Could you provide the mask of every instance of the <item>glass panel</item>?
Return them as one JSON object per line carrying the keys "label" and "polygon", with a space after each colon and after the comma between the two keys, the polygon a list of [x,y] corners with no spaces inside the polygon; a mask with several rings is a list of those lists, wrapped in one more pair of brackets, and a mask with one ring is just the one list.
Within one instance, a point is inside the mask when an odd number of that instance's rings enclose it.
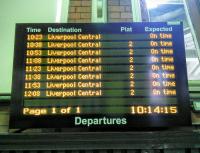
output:
{"label": "glass panel", "polygon": [[164,0],[160,1],[156,0],[146,0],[147,10],[148,8],[149,21],[154,22],[158,22],[179,21],[183,22],[184,26],[184,36],[185,40],[186,56],[187,63],[188,75],[189,80],[199,80],[200,78],[200,65],[195,44],[194,37],[192,34],[192,28],[194,28],[190,26],[189,21],[187,17],[188,14],[186,14],[185,8],[183,0]]}
{"label": "glass panel", "polygon": [[18,23],[45,23],[62,22],[66,22],[67,20],[67,16],[66,10],[68,10],[67,5],[68,0],[28,0],[1,0],[0,3],[0,58],[0,93],[10,93],[11,89],[12,71],[14,46],[15,28],[15,24]]}

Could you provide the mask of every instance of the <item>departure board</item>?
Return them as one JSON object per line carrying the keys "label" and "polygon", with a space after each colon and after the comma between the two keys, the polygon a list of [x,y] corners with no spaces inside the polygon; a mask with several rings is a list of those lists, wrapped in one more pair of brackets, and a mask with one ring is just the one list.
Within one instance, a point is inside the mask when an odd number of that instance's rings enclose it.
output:
{"label": "departure board", "polygon": [[37,127],[66,127],[89,128],[116,128],[149,127],[158,127],[181,126],[190,124],[190,116],[188,86],[186,70],[186,65],[184,43],[183,27],[182,23],[166,23],[146,22],[144,23],[92,23],[42,24],[16,24],[15,47],[13,74],[12,94],[10,126],[14,128]]}

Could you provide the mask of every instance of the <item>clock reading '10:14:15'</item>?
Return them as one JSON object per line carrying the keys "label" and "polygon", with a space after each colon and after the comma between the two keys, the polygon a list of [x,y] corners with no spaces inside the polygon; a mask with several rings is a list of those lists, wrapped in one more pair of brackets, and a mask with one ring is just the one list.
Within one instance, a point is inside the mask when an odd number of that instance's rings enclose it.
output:
{"label": "clock reading '10:14:15'", "polygon": [[176,114],[178,113],[177,106],[141,106],[137,105],[139,106],[131,106],[131,113],[134,114]]}

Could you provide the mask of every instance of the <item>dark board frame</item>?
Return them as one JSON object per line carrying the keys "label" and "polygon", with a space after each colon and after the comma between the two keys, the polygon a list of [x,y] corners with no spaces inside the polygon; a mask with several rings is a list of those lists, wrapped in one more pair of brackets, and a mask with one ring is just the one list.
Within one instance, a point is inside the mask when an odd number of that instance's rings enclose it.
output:
{"label": "dark board frame", "polygon": [[[64,125],[71,124],[67,127],[73,127],[73,120],[74,116],[72,114],[71,119],[66,120],[66,117],[62,116],[43,116],[37,117],[23,116],[21,112],[22,103],[23,99],[23,94],[24,70],[24,63],[25,57],[24,50],[25,50],[23,46],[26,46],[26,42],[22,40],[26,40],[24,29],[27,26],[37,26],[45,28],[52,24],[17,24],[16,29],[14,65],[12,89],[11,108],[10,128],[25,128],[54,127],[58,128]],[[186,70],[186,65],[183,59],[180,63],[177,58],[185,59],[185,55],[184,51],[183,38],[183,32],[178,34],[181,30],[182,24],[174,34],[175,38],[180,41],[175,45],[176,50],[175,57],[176,57],[175,62],[178,68],[175,73],[183,76],[178,78],[180,79],[176,79],[178,85],[182,85],[177,87],[178,88],[177,92],[179,99],[179,103],[182,106],[178,108],[180,113],[178,115],[170,116],[165,115],[159,116],[159,122],[156,122],[158,116],[144,116],[141,123],[141,118],[138,118],[138,116],[121,115],[121,117],[125,117],[132,122],[133,119],[135,123],[126,127],[113,125],[108,127],[104,126],[101,126],[102,129],[106,128],[112,130],[112,129],[127,130],[131,128],[132,126],[137,127],[147,126],[152,127],[158,127],[190,125],[191,123],[190,113],[190,108],[189,99]],[[156,26],[167,25],[167,23],[143,23],[143,26],[148,25]],[[97,24],[97,29],[102,28],[103,24]],[[130,25],[134,23],[117,23],[123,25]],[[110,27],[115,27],[115,23],[109,23]],[[99,117],[106,116],[107,114],[97,115],[95,117]],[[93,115],[84,115],[85,118],[93,117]],[[53,26],[58,27],[62,25],[62,24],[53,24]],[[63,24],[70,27],[75,24]],[[76,26],[83,26],[83,24],[76,24]],[[86,27],[91,24],[84,24]],[[108,117],[116,117],[111,115]],[[139,24],[138,22],[133,24]],[[98,129],[98,126],[94,127]],[[86,126],[82,128],[87,128]]]}

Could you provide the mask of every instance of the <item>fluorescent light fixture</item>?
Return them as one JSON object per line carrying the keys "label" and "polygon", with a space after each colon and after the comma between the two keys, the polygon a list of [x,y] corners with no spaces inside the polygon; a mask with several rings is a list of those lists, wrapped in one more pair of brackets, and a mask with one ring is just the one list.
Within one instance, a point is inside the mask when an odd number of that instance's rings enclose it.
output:
{"label": "fluorescent light fixture", "polygon": [[62,3],[62,0],[57,0],[56,3],[56,17],[55,21],[56,23],[60,23],[61,19]]}

